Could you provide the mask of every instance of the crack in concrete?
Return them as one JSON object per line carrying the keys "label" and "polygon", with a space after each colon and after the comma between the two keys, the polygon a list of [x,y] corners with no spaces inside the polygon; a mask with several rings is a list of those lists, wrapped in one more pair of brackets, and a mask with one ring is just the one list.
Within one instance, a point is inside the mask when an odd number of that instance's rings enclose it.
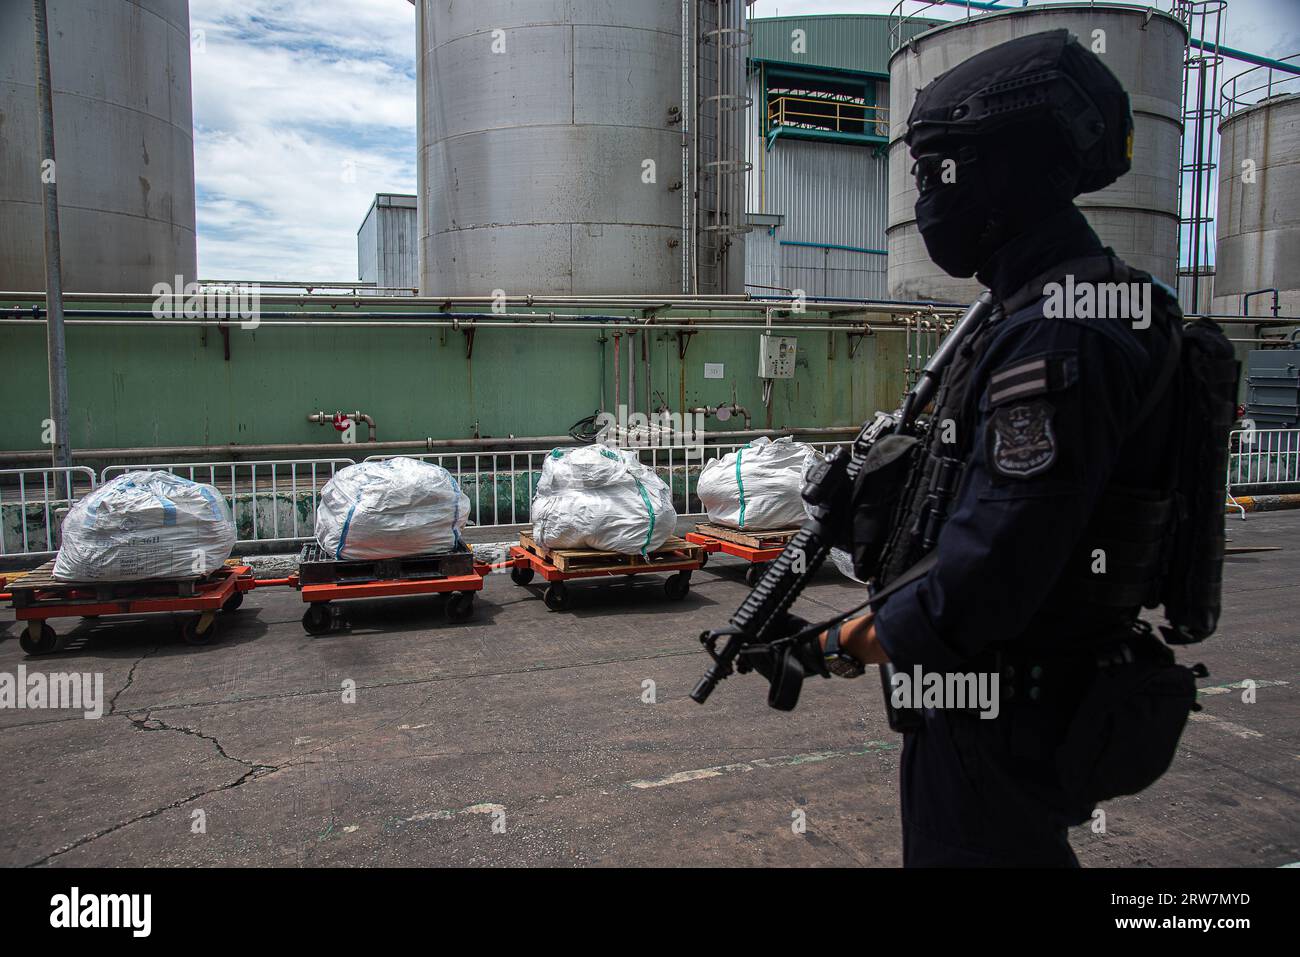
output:
{"label": "crack in concrete", "polygon": [[[143,732],[168,731],[186,734],[210,742],[221,756],[246,768],[246,772],[233,782],[202,791],[95,832],[64,846],[24,866],[39,867],[60,856],[132,825],[183,806],[208,795],[236,788],[250,781],[279,771],[285,767],[308,763],[291,760],[282,765],[267,765],[255,764],[230,755],[218,739],[192,728],[170,725],[152,715],[156,711],[175,710],[197,707],[338,693],[336,688],[314,691],[300,691],[225,700],[133,709],[126,712],[114,712],[111,707],[108,713],[127,718],[135,730]],[[368,689],[379,689],[423,684],[449,680],[459,680],[586,667],[660,658],[699,654],[698,650],[693,649],[688,652],[671,652],[529,668],[500,672],[436,676],[377,683],[361,687]],[[135,669],[145,659],[157,651],[159,646],[139,658],[129,673],[127,683],[112,698],[113,706],[117,699],[133,682]],[[141,718],[131,716],[143,714]]]}
{"label": "crack in concrete", "polygon": [[211,743],[220,756],[254,771],[262,770],[268,772],[279,770],[279,766],[255,764],[229,754],[217,737],[206,734],[197,729],[183,726],[170,725],[158,718],[153,717],[153,708],[143,709],[144,718],[130,717],[140,710],[124,713],[136,730],[144,732],[164,731],[182,733]]}
{"label": "crack in concrete", "polygon": [[129,670],[126,682],[111,698],[107,714],[112,715],[116,714],[116,706],[118,698],[131,687],[134,681],[136,670],[142,662],[157,652],[161,647],[161,642],[152,649],[140,657],[134,662]]}
{"label": "crack in concrete", "polygon": [[[230,754],[216,736],[206,734],[195,728],[170,725],[152,715],[152,709],[145,708],[120,713],[116,716],[125,717],[137,732],[174,732],[198,738],[211,744],[222,758],[240,765],[246,769],[240,777],[217,787],[209,788],[82,837],[26,865],[28,868],[42,866],[55,858],[137,823],[157,816],[169,810],[173,810],[209,795],[237,788],[258,777],[263,777],[280,770],[281,766],[256,764]],[[129,679],[122,692],[131,684]],[[143,717],[134,716],[142,713]]]}
{"label": "crack in concrete", "polygon": [[[160,807],[151,810],[78,839],[55,850],[41,858],[24,865],[27,868],[39,867],[62,855],[137,823],[157,816],[167,811],[178,808],[211,794],[227,791],[241,786],[248,781],[264,775],[259,773],[265,766],[246,765],[249,769],[237,779],[217,787],[207,789]],[[266,773],[279,769],[267,769]]]}

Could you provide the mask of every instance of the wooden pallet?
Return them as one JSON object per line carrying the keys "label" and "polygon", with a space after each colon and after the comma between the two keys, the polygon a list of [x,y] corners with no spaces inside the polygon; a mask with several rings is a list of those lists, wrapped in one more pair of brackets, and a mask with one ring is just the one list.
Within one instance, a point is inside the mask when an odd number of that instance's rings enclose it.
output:
{"label": "wooden pallet", "polygon": [[82,604],[88,601],[103,602],[152,598],[191,598],[196,596],[200,588],[213,582],[227,573],[225,566],[206,576],[196,576],[148,579],[136,581],[72,582],[56,579],[53,574],[55,563],[53,559],[13,581],[8,587],[15,609],[36,605]]}
{"label": "wooden pallet", "polygon": [[700,560],[704,554],[704,548],[677,537],[671,537],[658,549],[643,556],[638,554],[630,555],[596,549],[552,549],[540,545],[528,534],[520,533],[520,547],[551,564],[560,572],[571,573],[626,572],[653,571],[659,566],[680,564],[684,561]]}
{"label": "wooden pallet", "polygon": [[450,552],[382,559],[332,559],[316,542],[306,544],[299,556],[298,577],[302,585],[341,584],[382,581],[421,580],[461,577],[472,574],[474,570],[472,549],[464,544]]}
{"label": "wooden pallet", "polygon": [[702,523],[696,526],[697,533],[755,549],[764,549],[782,546],[792,538],[800,529],[792,528],[776,530],[756,530],[748,532],[708,523]]}

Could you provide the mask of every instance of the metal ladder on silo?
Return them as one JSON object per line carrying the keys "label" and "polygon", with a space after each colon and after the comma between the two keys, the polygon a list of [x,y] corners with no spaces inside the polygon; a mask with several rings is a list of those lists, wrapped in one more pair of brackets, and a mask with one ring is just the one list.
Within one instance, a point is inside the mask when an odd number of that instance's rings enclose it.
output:
{"label": "metal ladder on silo", "polygon": [[739,0],[713,0],[699,4],[697,26],[696,134],[698,138],[696,208],[699,226],[695,237],[699,294],[725,292],[729,249],[740,235],[748,231],[745,214],[745,176],[753,165],[745,160],[745,112],[751,104],[748,95],[731,87],[737,76],[744,83],[744,58],[751,34],[744,26],[747,5]]}
{"label": "metal ladder on silo", "polygon": [[1223,14],[1228,0],[1174,0],[1171,12],[1187,27],[1189,43],[1185,49],[1181,116],[1183,132],[1180,148],[1178,199],[1178,263],[1180,274],[1185,261],[1189,283],[1187,313],[1201,312],[1201,275],[1212,275],[1211,225],[1215,222],[1215,198],[1210,187],[1217,165],[1217,142],[1215,121],[1219,114],[1218,93],[1219,69],[1225,58],[1219,53]]}

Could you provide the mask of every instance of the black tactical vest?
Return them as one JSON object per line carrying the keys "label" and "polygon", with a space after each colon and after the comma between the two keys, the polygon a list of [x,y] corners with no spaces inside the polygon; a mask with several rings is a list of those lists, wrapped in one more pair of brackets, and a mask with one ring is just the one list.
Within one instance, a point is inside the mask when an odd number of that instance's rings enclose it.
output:
{"label": "black tactical vest", "polygon": [[926,440],[917,446],[892,530],[881,556],[875,590],[881,590],[918,561],[933,548],[952,501],[956,496],[971,448],[970,439],[974,430],[978,392],[971,387],[971,379],[1005,313],[1000,305],[990,318],[961,348],[943,376],[927,426]]}
{"label": "black tactical vest", "polygon": [[[944,376],[927,429],[926,441],[918,446],[874,585],[879,591],[933,550],[960,486],[977,424],[979,393],[972,375],[1005,318],[1038,299],[1045,284],[1071,273],[1076,281],[1151,282],[1151,276],[1131,269],[1107,254],[1060,264],[1007,299],[971,341],[964,345]],[[1143,605],[1157,604],[1175,516],[1174,473],[1171,467],[1169,480],[1153,488],[1122,487],[1111,483],[1104,491],[1086,528],[1044,606],[1069,609],[1073,618],[1107,629],[1134,621]],[[1178,363],[1178,349],[1168,349],[1150,393],[1135,419],[1135,430],[1166,391]],[[1152,295],[1152,325],[1173,339],[1181,336],[1181,315],[1170,315],[1164,295]],[[1093,575],[1091,567],[1097,548],[1107,555],[1106,576]]]}

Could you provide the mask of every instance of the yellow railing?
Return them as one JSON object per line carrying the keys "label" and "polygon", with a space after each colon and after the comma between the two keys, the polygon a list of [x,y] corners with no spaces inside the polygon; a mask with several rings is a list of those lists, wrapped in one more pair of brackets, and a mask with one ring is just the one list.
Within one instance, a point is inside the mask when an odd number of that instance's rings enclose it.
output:
{"label": "yellow railing", "polygon": [[[888,108],[835,100],[793,95],[782,95],[769,99],[767,120],[769,128],[780,126],[848,133],[861,133],[883,137],[888,135]],[[809,108],[815,105],[818,109]]]}

